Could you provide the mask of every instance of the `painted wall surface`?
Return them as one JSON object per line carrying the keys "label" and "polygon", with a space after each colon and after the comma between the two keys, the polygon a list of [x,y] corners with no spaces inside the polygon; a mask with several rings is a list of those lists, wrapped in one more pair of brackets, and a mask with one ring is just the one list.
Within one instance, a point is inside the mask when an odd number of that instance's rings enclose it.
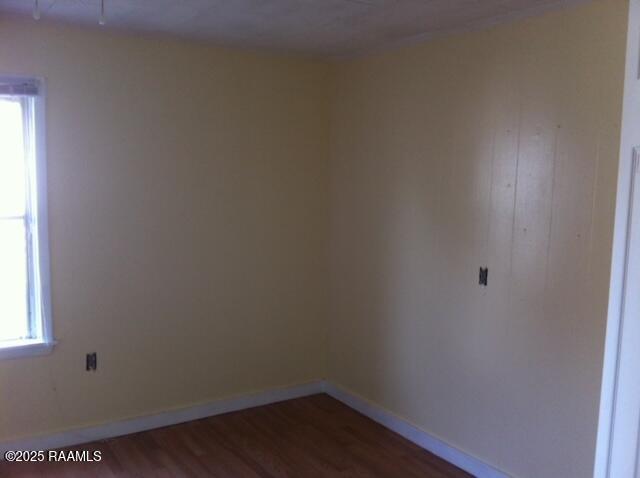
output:
{"label": "painted wall surface", "polygon": [[[233,51],[165,38],[106,32],[14,19],[0,19],[0,74],[36,75],[47,78],[49,202],[54,328],[59,344],[48,357],[0,361],[0,442],[136,416],[324,377],[404,417],[435,436],[517,477],[586,477],[593,467],[604,340],[622,108],[627,0],[597,0],[589,4],[487,30],[468,33],[336,64]],[[99,372],[84,372],[84,354],[98,351]],[[478,286],[478,267],[489,266],[489,287]]]}
{"label": "painted wall surface", "polygon": [[[0,73],[42,76],[47,79],[48,180],[54,332],[59,344],[51,356],[0,362],[0,441],[156,412],[223,397],[308,381],[324,374],[323,326],[326,249],[322,233],[326,229],[327,65],[310,61],[237,52],[159,37],[142,37],[5,18],[0,20]],[[85,353],[98,352],[98,372],[84,371]]]}
{"label": "painted wall surface", "polygon": [[[331,293],[328,379],[393,411],[453,445],[519,478],[585,478],[593,471],[605,328],[620,132],[628,1],[602,0],[485,31],[473,32],[349,62],[338,69],[332,118],[331,199]],[[478,286],[478,269],[489,267],[489,287]]]}

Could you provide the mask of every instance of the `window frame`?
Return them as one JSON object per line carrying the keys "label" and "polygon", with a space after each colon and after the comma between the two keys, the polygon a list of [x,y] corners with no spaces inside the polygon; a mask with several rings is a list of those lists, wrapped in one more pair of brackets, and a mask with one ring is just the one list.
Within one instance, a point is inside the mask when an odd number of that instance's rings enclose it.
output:
{"label": "window frame", "polygon": [[33,153],[28,166],[27,207],[24,219],[27,234],[28,290],[30,330],[38,330],[38,337],[5,342],[0,348],[0,360],[43,355],[51,353],[56,343],[53,332],[50,284],[50,267],[47,196],[46,128],[46,83],[43,77],[21,76],[0,74],[0,82],[16,83],[27,82],[37,84],[38,94],[33,97]]}

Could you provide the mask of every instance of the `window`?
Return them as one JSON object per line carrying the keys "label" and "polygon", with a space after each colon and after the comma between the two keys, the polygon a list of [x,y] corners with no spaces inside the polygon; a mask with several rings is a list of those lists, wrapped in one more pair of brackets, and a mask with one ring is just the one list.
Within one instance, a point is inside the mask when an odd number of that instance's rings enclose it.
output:
{"label": "window", "polygon": [[48,353],[53,345],[51,322],[49,284],[44,147],[44,94],[42,81],[33,79],[0,77],[0,358],[7,358]]}

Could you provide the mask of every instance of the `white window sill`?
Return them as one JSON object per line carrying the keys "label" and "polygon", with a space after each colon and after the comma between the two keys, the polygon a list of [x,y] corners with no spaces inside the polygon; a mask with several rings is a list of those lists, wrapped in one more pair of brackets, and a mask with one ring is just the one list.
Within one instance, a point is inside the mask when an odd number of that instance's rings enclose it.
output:
{"label": "white window sill", "polygon": [[55,345],[55,341],[47,342],[34,339],[30,340],[18,340],[14,341],[0,342],[0,360],[5,359],[46,355],[51,353]]}

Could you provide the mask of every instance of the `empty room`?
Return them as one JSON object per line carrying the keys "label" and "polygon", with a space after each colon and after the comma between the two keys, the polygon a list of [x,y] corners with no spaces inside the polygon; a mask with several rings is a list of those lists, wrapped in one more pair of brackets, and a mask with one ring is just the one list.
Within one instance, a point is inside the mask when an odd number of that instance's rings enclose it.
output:
{"label": "empty room", "polygon": [[640,0],[0,0],[0,477],[441,478],[638,478],[640,471]]}

